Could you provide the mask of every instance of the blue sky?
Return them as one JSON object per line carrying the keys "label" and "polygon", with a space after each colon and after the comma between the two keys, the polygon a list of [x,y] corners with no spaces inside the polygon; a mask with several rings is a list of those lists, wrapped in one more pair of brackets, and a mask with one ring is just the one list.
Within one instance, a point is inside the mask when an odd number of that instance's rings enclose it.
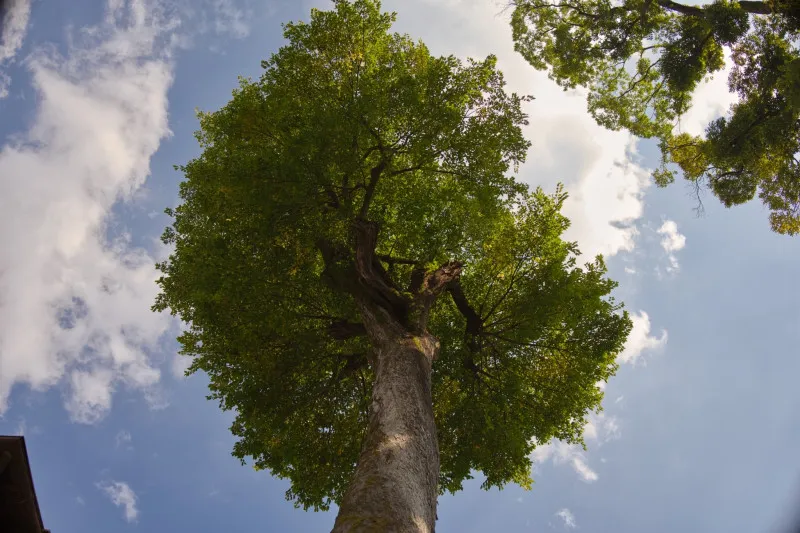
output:
{"label": "blue sky", "polygon": [[[0,381],[0,434],[25,434],[45,525],[55,533],[211,531],[326,531],[335,515],[301,511],[283,498],[288,483],[240,465],[231,455],[230,416],[205,399],[207,382],[202,374],[183,379],[174,339],[180,325],[149,310],[155,292],[153,263],[167,253],[156,240],[168,219],[160,212],[177,201],[178,174],[171,167],[196,155],[194,108],[213,110],[227,102],[238,75],[258,76],[260,61],[282,43],[280,22],[307,17],[310,7],[326,7],[328,2],[231,0],[131,0],[56,2],[16,0],[0,41]],[[764,209],[756,203],[728,211],[706,195],[704,217],[695,216],[692,192],[682,184],[659,190],[650,185],[647,172],[658,162],[655,145],[597,127],[586,113],[582,94],[562,91],[515,55],[502,5],[489,0],[391,0],[384,7],[398,12],[397,29],[423,39],[435,53],[474,57],[495,53],[513,91],[534,94],[526,134],[534,144],[520,177],[548,189],[563,181],[571,195],[566,211],[574,222],[569,234],[587,255],[604,252],[635,325],[617,376],[606,386],[605,410],[586,425],[588,451],[554,442],[535,451],[534,490],[480,491],[478,479],[459,494],[440,498],[439,532],[529,531],[650,532],[772,532],[800,495],[800,397],[796,381],[800,373],[799,240],[770,234]],[[696,132],[730,102],[723,74],[703,86],[681,127]]]}

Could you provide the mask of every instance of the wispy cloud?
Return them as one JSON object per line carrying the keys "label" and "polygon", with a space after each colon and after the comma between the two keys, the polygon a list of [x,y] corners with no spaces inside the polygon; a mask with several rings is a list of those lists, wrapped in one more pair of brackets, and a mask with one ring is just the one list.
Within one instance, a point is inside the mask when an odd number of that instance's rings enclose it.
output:
{"label": "wispy cloud", "polygon": [[649,316],[646,312],[641,311],[630,315],[633,326],[632,330],[627,340],[624,350],[618,355],[617,360],[621,363],[626,363],[635,364],[644,352],[661,349],[666,345],[668,338],[668,334],[666,330],[662,330],[661,334],[657,337],[651,335],[651,325]]}
{"label": "wispy cloud", "polygon": [[[551,461],[555,464],[565,464],[570,465],[580,479],[587,483],[591,483],[598,480],[599,476],[595,470],[590,467],[586,454],[581,446],[556,440],[536,447],[531,456],[535,466]],[[590,414],[584,428],[584,439],[588,445],[600,446],[612,440],[620,438],[621,434],[618,420],[613,416],[608,416],[604,412]]]}
{"label": "wispy cloud", "polygon": [[576,455],[571,458],[571,463],[574,469],[585,482],[594,482],[599,478],[598,474],[587,465],[585,458],[581,455]]}
{"label": "wispy cloud", "polygon": [[[59,384],[65,384],[65,406],[74,422],[93,423],[103,418],[111,407],[115,391],[124,388],[140,390],[155,409],[167,404],[159,390],[160,371],[151,354],[160,352],[162,336],[177,325],[168,315],[149,311],[157,292],[155,264],[166,252],[155,240],[150,250],[131,245],[131,235],[115,229],[114,206],[134,200],[150,172],[150,159],[169,135],[167,94],[172,82],[176,52],[190,44],[194,35],[211,31],[244,36],[249,15],[241,0],[107,0],[102,23],[70,33],[69,47],[62,56],[53,47],[41,46],[26,58],[38,104],[31,127],[15,134],[15,141],[0,148],[0,416],[5,410],[12,385],[25,384],[40,390]],[[0,58],[12,56],[19,48],[30,13],[30,0],[15,0],[5,20]]]}
{"label": "wispy cloud", "polygon": [[102,418],[111,406],[113,392],[120,386],[148,391],[158,384],[160,373],[149,357],[170,325],[170,318],[149,312],[156,293],[154,257],[144,249],[133,247],[124,233],[107,240],[114,203],[130,200],[149,174],[149,160],[170,132],[167,123],[167,92],[172,80],[172,66],[165,40],[173,25],[151,1],[109,1],[106,21],[85,30],[64,56],[40,49],[27,60],[39,102],[31,128],[0,150],[0,370],[0,414],[6,409],[10,387],[19,382],[41,390],[64,380],[67,387],[65,405],[74,421],[92,423]]}
{"label": "wispy cloud", "polygon": [[137,505],[137,496],[126,482],[112,481],[107,483],[97,483],[98,488],[106,494],[114,505],[122,508],[124,517],[127,522],[134,522],[138,519],[139,513]]}
{"label": "wispy cloud", "polygon": [[7,0],[0,5],[0,16],[2,16],[2,21],[0,21],[0,63],[12,59],[21,48],[28,25],[31,9],[31,0]]}
{"label": "wispy cloud", "polygon": [[573,529],[577,527],[574,515],[568,508],[563,508],[554,514],[563,520],[565,528],[569,529]]}
{"label": "wispy cloud", "polygon": [[22,46],[29,21],[31,9],[31,0],[8,0],[0,3],[0,100],[8,95],[8,91],[11,81],[10,77],[3,71],[3,66],[14,58]]}
{"label": "wispy cloud", "polygon": [[129,449],[132,449],[132,446],[129,445],[132,441],[132,437],[130,433],[126,430],[120,430],[115,437],[115,447],[118,448],[124,446]]}
{"label": "wispy cloud", "polygon": [[610,416],[603,412],[598,413],[591,413],[584,427],[584,438],[588,441],[595,442],[601,444],[620,438],[621,434],[619,423],[616,417]]}
{"label": "wispy cloud", "polygon": [[248,14],[246,9],[240,6],[233,0],[213,0],[214,20],[214,29],[217,34],[226,35],[230,35],[236,38],[243,38],[249,35],[250,31],[250,27],[248,23]]}
{"label": "wispy cloud", "polygon": [[537,446],[534,450],[531,456],[534,463],[534,469],[538,465],[543,464],[550,460],[555,464],[567,464],[571,466],[580,479],[590,484],[599,478],[598,474],[588,465],[584,452],[580,446],[570,444],[560,441],[551,441],[553,442]]}
{"label": "wispy cloud", "polygon": [[684,248],[686,244],[686,237],[678,231],[677,223],[671,220],[666,220],[656,232],[662,236],[660,244],[664,251],[667,253],[669,264],[666,269],[668,273],[676,273],[679,269],[679,264],[676,253]]}

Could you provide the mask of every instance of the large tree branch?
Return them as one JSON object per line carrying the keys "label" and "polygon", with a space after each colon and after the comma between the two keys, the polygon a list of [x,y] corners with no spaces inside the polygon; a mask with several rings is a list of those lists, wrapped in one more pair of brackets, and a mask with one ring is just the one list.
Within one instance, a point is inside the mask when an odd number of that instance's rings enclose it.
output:
{"label": "large tree branch", "polygon": [[[705,16],[705,9],[702,7],[682,4],[669,0],[657,0],[658,5],[665,9],[683,14],[689,16]],[[766,15],[771,14],[772,10],[767,2],[755,0],[742,0],[737,3],[744,11],[751,14]]]}
{"label": "large tree branch", "polygon": [[464,341],[468,349],[464,357],[463,363],[465,368],[472,370],[473,374],[479,370],[475,362],[474,355],[482,351],[483,345],[480,337],[483,331],[483,320],[470,304],[467,299],[459,280],[456,280],[448,286],[448,290],[458,310],[466,320],[466,326],[464,334]]}
{"label": "large tree branch", "polygon": [[383,254],[384,255],[376,255],[377,258],[383,262],[390,264],[418,265],[420,262],[419,260],[403,258],[398,258]]}
{"label": "large tree branch", "polygon": [[358,218],[353,224],[353,231],[355,243],[354,266],[358,276],[359,294],[354,294],[357,298],[361,297],[386,309],[396,320],[405,321],[410,303],[408,299],[393,282],[375,254],[379,229],[377,223]]}
{"label": "large tree branch", "polygon": [[[679,3],[672,0],[656,0],[656,3],[663,8],[675,12],[688,16],[705,17],[705,8],[700,6],[688,5]],[[525,3],[525,7],[530,10],[535,10],[551,8],[566,8],[586,18],[596,20],[600,18],[600,14],[584,11],[576,4],[566,3],[540,4],[533,4]],[[759,15],[768,15],[773,12],[769,4],[766,2],[758,0],[742,0],[737,3],[747,13]],[[641,16],[639,21],[644,22],[644,17],[649,6],[650,2],[645,2],[640,11]],[[612,13],[622,7],[617,6],[611,9]],[[510,4],[519,6],[521,2],[513,2]]]}
{"label": "large tree branch", "polygon": [[449,284],[457,280],[460,276],[463,264],[456,261],[452,261],[445,264],[436,270],[430,273],[425,279],[423,286],[423,293],[434,297],[437,296],[447,288]]}
{"label": "large tree branch", "polygon": [[370,170],[370,180],[367,185],[362,205],[360,210],[359,217],[363,219],[367,216],[370,204],[374,196],[375,189],[383,171],[384,171],[389,162],[383,157],[378,164]]}
{"label": "large tree branch", "polygon": [[703,8],[695,6],[680,4],[671,0],[657,0],[658,5],[665,9],[683,14],[689,16],[696,16],[703,17],[705,13]]}
{"label": "large tree branch", "polygon": [[356,337],[365,335],[366,331],[363,323],[352,322],[346,319],[325,314],[299,314],[298,316],[303,319],[329,321],[327,331],[331,338],[338,340],[345,340]]}
{"label": "large tree branch", "polygon": [[334,340],[345,340],[366,335],[366,329],[363,323],[352,322],[340,319],[332,321],[328,327],[328,333]]}
{"label": "large tree branch", "polygon": [[349,377],[360,370],[367,367],[370,357],[364,353],[354,353],[350,354],[342,354],[341,357],[346,361],[345,365],[338,370],[335,376],[336,381],[340,381]]}
{"label": "large tree branch", "polygon": [[463,267],[462,262],[452,261],[443,265],[434,271],[425,273],[420,269],[416,269],[412,276],[412,290],[415,295],[413,304],[415,310],[409,324],[412,328],[422,331],[426,329],[430,310],[437,297],[459,278]]}
{"label": "large tree branch", "polygon": [[466,333],[472,335],[477,335],[480,331],[483,324],[483,321],[476,311],[472,307],[469,303],[463,291],[460,281],[456,280],[448,286],[448,290],[457,308],[466,320]]}
{"label": "large tree branch", "polygon": [[747,12],[752,14],[756,14],[767,15],[772,13],[772,9],[770,7],[768,3],[762,1],[750,0],[740,0],[738,3],[743,10]]}

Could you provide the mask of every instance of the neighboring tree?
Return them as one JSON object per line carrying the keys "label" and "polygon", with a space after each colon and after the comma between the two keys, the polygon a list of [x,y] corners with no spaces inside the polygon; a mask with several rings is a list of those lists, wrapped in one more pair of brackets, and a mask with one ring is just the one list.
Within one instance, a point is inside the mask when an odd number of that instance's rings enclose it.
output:
{"label": "neighboring tree", "polygon": [[523,160],[529,144],[521,134],[523,97],[507,94],[493,57],[464,63],[453,57],[432,57],[423,44],[389,31],[394,19],[373,0],[336,1],[334,11],[312,11],[310,23],[285,24],[286,45],[264,63],[260,81],[242,80],[231,101],[218,112],[200,114],[202,155],[180,168],[186,179],[179,188],[183,203],[171,212],[175,219],[163,238],[175,251],[162,265],[161,292],[154,309],[172,311],[190,326],[180,338],[183,353],[195,357],[190,370],[208,373],[212,398],[236,414],[234,455],[291,482],[287,497],[305,508],[326,509],[334,502],[341,507],[333,531],[434,531],[438,492],[459,490],[475,470],[484,473],[486,488],[513,482],[529,488],[532,449],[554,438],[579,444],[588,412],[600,409],[602,394],[596,384],[609,378],[631,325],[627,315],[608,295],[616,284],[606,278],[602,257],[579,269],[576,245],[559,238],[569,223],[559,212],[566,195],[559,189],[551,197],[506,175]]}
{"label": "neighboring tree", "polygon": [[[611,129],[625,128],[640,137],[660,139],[662,166],[653,174],[657,183],[664,186],[674,180],[673,162],[698,188],[705,184],[728,207],[749,201],[758,193],[770,211],[772,230],[789,235],[800,233],[800,50],[800,1],[780,0],[728,2],[724,0],[701,6],[682,4],[667,0],[516,0],[512,21],[513,35],[517,50],[537,69],[548,69],[551,78],[566,89],[580,86],[588,89],[588,108],[598,123]],[[702,79],[724,67],[724,48],[731,50],[733,67],[727,84],[738,97],[726,116],[710,122],[703,137],[682,133],[675,127],[679,117],[689,109],[693,93]]]}

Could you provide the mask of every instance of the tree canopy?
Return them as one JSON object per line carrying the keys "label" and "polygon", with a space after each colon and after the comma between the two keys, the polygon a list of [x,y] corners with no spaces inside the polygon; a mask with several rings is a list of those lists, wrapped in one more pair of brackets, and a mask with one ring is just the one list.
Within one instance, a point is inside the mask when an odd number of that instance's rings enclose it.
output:
{"label": "tree canopy", "polygon": [[[758,195],[769,210],[772,230],[789,235],[800,233],[800,103],[800,3],[792,0],[738,1],[719,0],[702,6],[677,3],[671,0],[516,0],[512,21],[513,37],[518,51],[537,69],[547,69],[551,78],[564,88],[588,88],[588,109],[599,124],[612,129],[626,128],[639,137],[660,139],[662,165],[653,175],[660,186],[673,182],[676,167],[697,186],[707,186],[728,207],[746,202]],[[703,136],[693,136],[676,128],[677,121],[690,107],[692,96],[701,81],[724,67],[726,48],[733,64],[727,85],[738,98],[725,115],[709,123]]]}
{"label": "tree canopy", "polygon": [[[631,327],[627,313],[609,295],[616,284],[607,278],[602,257],[580,267],[577,246],[560,238],[570,222],[559,212],[567,195],[560,189],[549,195],[513,177],[529,146],[520,129],[527,119],[520,106],[526,97],[507,93],[494,57],[474,61],[432,56],[423,44],[389,30],[395,17],[370,0],[336,1],[333,11],[312,10],[310,21],[285,24],[286,45],[261,64],[265,71],[259,80],[242,79],[230,102],[219,111],[199,113],[201,155],[181,167],[180,206],[167,212],[175,219],[162,238],[175,250],[160,267],[160,294],[154,308],[177,314],[189,327],[179,338],[183,353],[194,358],[189,372],[204,371],[210,378],[210,397],[234,413],[235,455],[292,482],[286,496],[305,508],[325,508],[341,499],[357,462],[369,415],[374,352],[357,302],[369,297],[410,328],[422,323],[441,343],[433,369],[433,404],[441,459],[440,490],[457,491],[474,470],[484,473],[486,488],[513,482],[529,487],[532,449],[554,438],[579,443],[588,412],[599,409],[603,393],[596,385],[616,372],[615,359]],[[444,271],[453,274],[439,285],[442,295],[429,306],[417,307],[418,296],[433,286],[429,280]],[[365,263],[372,274],[369,281],[355,274]]]}

